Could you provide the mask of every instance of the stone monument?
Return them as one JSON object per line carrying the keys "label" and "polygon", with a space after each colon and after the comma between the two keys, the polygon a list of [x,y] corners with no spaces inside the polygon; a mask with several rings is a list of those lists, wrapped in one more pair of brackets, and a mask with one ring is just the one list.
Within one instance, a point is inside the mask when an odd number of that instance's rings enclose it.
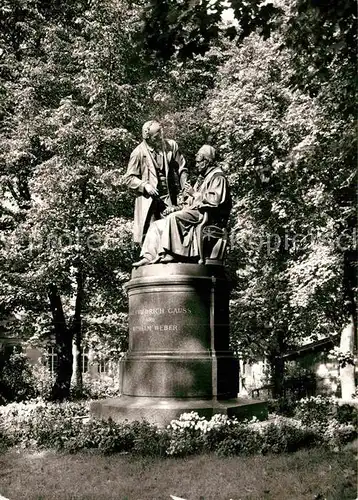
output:
{"label": "stone monument", "polygon": [[203,416],[210,417],[217,412],[242,418],[250,418],[254,415],[262,419],[267,417],[267,403],[247,398],[237,398],[238,384],[238,363],[229,347],[229,301],[230,285],[224,270],[223,261],[226,245],[226,225],[231,205],[229,187],[225,175],[215,163],[215,150],[207,144],[198,151],[196,162],[200,176],[193,188],[185,181],[182,204],[163,207],[161,218],[151,222],[142,242],[141,259],[135,263],[127,288],[129,300],[129,348],[123,363],[122,393],[120,397],[93,402],[91,408],[92,414],[97,417],[116,421],[144,419],[163,426],[184,412],[196,411]]}

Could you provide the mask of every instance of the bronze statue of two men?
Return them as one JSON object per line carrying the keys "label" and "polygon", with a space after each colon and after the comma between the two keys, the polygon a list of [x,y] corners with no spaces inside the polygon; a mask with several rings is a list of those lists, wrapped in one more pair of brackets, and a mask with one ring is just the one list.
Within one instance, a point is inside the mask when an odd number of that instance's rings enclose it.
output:
{"label": "bronze statue of two men", "polygon": [[215,151],[212,146],[203,145],[196,154],[196,165],[199,175],[193,187],[187,182],[188,172],[185,159],[174,140],[164,138],[161,125],[155,120],[144,123],[142,132],[143,140],[132,152],[124,180],[127,186],[135,192],[136,196],[134,214],[134,241],[141,245],[140,260],[132,265],[136,267],[151,264],[173,262],[197,262],[199,258],[199,245],[197,228],[204,220],[221,227],[226,227],[231,207],[231,198],[227,180],[222,170],[215,162]]}

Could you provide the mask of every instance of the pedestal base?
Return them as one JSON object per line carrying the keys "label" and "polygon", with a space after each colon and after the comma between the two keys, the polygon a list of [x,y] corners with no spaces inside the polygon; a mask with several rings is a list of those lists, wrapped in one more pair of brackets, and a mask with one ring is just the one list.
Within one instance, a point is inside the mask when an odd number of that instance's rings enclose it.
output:
{"label": "pedestal base", "polygon": [[132,279],[127,284],[129,303],[129,349],[123,361],[123,376],[122,395],[144,398],[191,398],[208,400],[215,398],[223,400],[235,398],[237,394],[238,364],[229,347],[229,284],[222,267],[193,264],[174,263],[149,265],[132,271]]}
{"label": "pedestal base", "polygon": [[183,413],[194,411],[207,418],[219,413],[244,419],[254,416],[262,420],[267,417],[267,404],[246,398],[236,398],[238,391],[238,363],[229,347],[229,298],[230,286],[222,266],[207,266],[195,264],[170,263],[148,265],[132,271],[131,279],[127,284],[129,304],[129,349],[123,361],[122,397],[92,402],[91,415],[104,419],[111,419],[118,422],[126,420],[131,421],[144,419],[149,422],[165,425]]}
{"label": "pedestal base", "polygon": [[240,420],[250,419],[254,416],[261,420],[267,419],[267,403],[263,401],[259,401],[247,398],[238,398],[227,400],[181,399],[168,398],[140,397],[122,396],[118,398],[111,398],[91,402],[91,413],[94,417],[106,420],[109,418],[116,422],[145,420],[151,423],[166,426],[170,421],[179,417],[182,413],[191,412],[193,411],[204,417],[209,419],[215,414],[224,414],[232,417],[234,416]]}

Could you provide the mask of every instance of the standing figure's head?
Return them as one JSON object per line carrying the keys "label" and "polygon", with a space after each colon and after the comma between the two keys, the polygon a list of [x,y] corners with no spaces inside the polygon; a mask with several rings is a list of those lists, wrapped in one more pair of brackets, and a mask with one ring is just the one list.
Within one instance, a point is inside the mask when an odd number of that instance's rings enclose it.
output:
{"label": "standing figure's head", "polygon": [[196,155],[196,166],[200,174],[202,174],[214,163],[215,159],[215,150],[212,146],[208,145],[203,145],[199,150]]}
{"label": "standing figure's head", "polygon": [[162,143],[163,133],[162,127],[160,123],[154,120],[148,121],[143,125],[142,130],[142,136],[145,141],[152,147],[156,149],[160,148]]}

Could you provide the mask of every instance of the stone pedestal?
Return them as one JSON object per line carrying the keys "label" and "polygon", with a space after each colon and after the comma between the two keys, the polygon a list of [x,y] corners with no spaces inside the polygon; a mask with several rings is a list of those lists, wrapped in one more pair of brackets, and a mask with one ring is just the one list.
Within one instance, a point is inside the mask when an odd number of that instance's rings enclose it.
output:
{"label": "stone pedestal", "polygon": [[244,418],[256,415],[259,419],[268,416],[265,403],[236,398],[238,385],[238,364],[229,348],[229,285],[222,266],[207,266],[195,264],[171,263],[144,266],[132,272],[132,277],[127,286],[129,301],[129,349],[124,362],[122,396],[91,403],[92,415],[103,418],[111,418],[116,421],[144,419],[164,425],[184,412],[195,411],[202,415],[209,417],[216,413],[224,413]]}

